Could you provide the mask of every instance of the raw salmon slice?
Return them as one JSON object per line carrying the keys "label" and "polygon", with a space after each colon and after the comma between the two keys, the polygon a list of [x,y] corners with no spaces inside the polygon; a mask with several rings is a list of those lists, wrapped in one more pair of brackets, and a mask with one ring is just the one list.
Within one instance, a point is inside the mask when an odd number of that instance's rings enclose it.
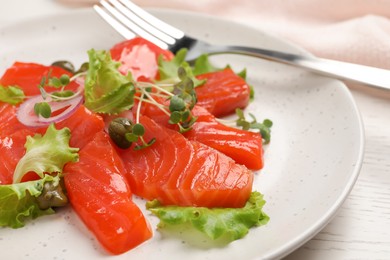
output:
{"label": "raw salmon slice", "polygon": [[[215,116],[219,117],[234,113],[236,108],[244,108],[248,105],[250,98],[250,88],[246,81],[235,73],[232,69],[226,68],[224,70],[202,74],[196,77],[201,80],[206,79],[206,83],[195,88],[198,100],[198,104],[206,109]],[[122,65],[118,68],[124,75],[130,71],[135,79],[142,81],[147,81],[154,80],[159,78],[158,71],[158,65],[157,60],[160,55],[166,60],[170,60],[175,56],[169,51],[165,50],[142,38],[138,37],[121,42],[113,46],[110,50],[111,55],[113,60],[119,61]]]}
{"label": "raw salmon slice", "polygon": [[127,177],[134,193],[149,200],[158,199],[164,205],[219,207],[240,207],[244,205],[249,197],[252,187],[253,173],[245,167],[235,163],[232,159],[212,148],[194,141],[190,141],[176,131],[164,127],[143,115],[140,120],[146,130],[144,138],[148,140],[156,137],[156,141],[151,147],[136,151],[132,149],[118,150],[127,170]]}
{"label": "raw salmon slice", "polygon": [[242,164],[253,170],[258,170],[262,169],[264,164],[263,157],[262,137],[259,133],[251,132],[227,126],[217,121],[215,117],[203,108],[198,106],[193,109],[194,116],[198,117],[196,123],[193,125],[192,129],[184,134],[188,139],[200,142],[217,150],[234,159],[236,163]]}
{"label": "raw salmon slice", "polygon": [[135,79],[146,81],[155,79],[159,77],[158,72],[158,59],[161,54],[165,60],[169,60],[173,58],[173,55],[170,51],[162,49],[154,44],[140,37],[137,37],[132,39],[121,42],[113,46],[110,50],[111,55],[113,60],[119,61],[121,65],[119,69],[121,73],[126,74],[130,71]]}
{"label": "raw salmon slice", "polygon": [[0,136],[3,137],[11,134],[16,132],[17,131],[22,129],[26,129],[26,126],[20,123],[17,118],[16,115],[17,107],[9,104],[7,103],[1,103],[0,101]]}
{"label": "raw salmon slice", "polygon": [[[193,129],[183,134],[190,140],[197,141],[213,148],[232,158],[237,163],[244,165],[248,168],[254,170],[259,170],[263,168],[263,155],[262,138],[260,134],[228,126],[221,123],[210,112],[196,104],[192,111],[193,115],[197,117],[197,121],[193,124],[192,128]],[[169,117],[157,107],[148,103],[143,103],[141,110],[142,114],[151,118],[159,124],[168,128],[177,130],[176,125],[169,124]],[[164,98],[155,97],[155,100],[161,103],[165,102]]]}
{"label": "raw salmon slice", "polygon": [[[38,85],[41,81],[42,77],[50,75],[54,77],[59,77],[64,74],[71,76],[71,73],[61,68],[54,66],[48,66],[32,63],[15,62],[4,74],[0,80],[0,84],[4,86],[18,86],[22,88],[26,96],[41,95]],[[82,105],[75,112],[66,119],[56,124],[56,128],[70,127],[72,135],[70,142],[70,146],[81,148],[93,138],[94,134],[104,129],[104,123],[101,117],[92,113]],[[28,129],[36,133],[43,134],[46,130],[47,127],[29,127],[22,124],[18,121],[16,114],[18,107],[10,105],[6,103],[0,103],[0,135],[2,138],[22,129]],[[65,88],[71,90],[76,90],[78,87],[78,83],[72,82]],[[51,92],[57,90],[57,89],[50,87],[45,87],[46,92]]]}
{"label": "raw salmon slice", "polygon": [[[94,136],[98,132],[102,131],[104,128],[104,121],[100,116],[91,112],[85,107],[82,104],[75,112],[66,119],[55,124],[57,129],[60,129],[67,126],[71,132],[70,146],[80,148],[87,144]],[[22,124],[18,121],[16,114],[17,107],[3,103],[0,106],[0,137],[4,137],[10,135],[15,132],[24,129],[30,130],[34,133],[44,134],[48,126],[40,127],[29,127]]]}
{"label": "raw salmon slice", "polygon": [[[8,68],[0,80],[0,85],[7,86],[17,86],[21,88],[26,96],[30,96],[39,95],[40,91],[38,87],[41,81],[43,76],[49,76],[49,72],[52,77],[59,77],[65,74],[72,77],[71,73],[59,67],[55,66],[47,66],[35,63],[16,62],[9,68]],[[75,82],[71,82],[66,88],[66,89],[75,91],[79,85]],[[46,92],[52,92],[58,90],[58,89],[51,87],[45,87]]]}
{"label": "raw salmon slice", "polygon": [[102,117],[88,110],[85,106],[81,105],[73,114],[66,119],[60,122],[56,123],[56,127],[59,128],[68,127],[71,132],[70,146],[75,147],[82,148],[93,139],[95,134],[104,130],[105,124]]}
{"label": "raw salmon slice", "polygon": [[12,184],[13,180],[13,174],[17,164],[22,157],[25,153],[25,149],[24,145],[26,141],[26,137],[29,135],[33,135],[33,132],[27,129],[22,129],[22,130],[15,132],[8,136],[1,136],[0,139],[0,184]]}
{"label": "raw salmon slice", "polygon": [[[26,151],[24,146],[28,135],[33,136],[38,133],[43,135],[46,131],[47,127],[40,127],[38,128],[28,127],[20,123],[16,116],[16,111],[17,107],[4,103],[0,104],[0,184],[11,184],[13,179],[13,174],[17,164]],[[91,141],[96,133],[103,131],[104,127],[104,123],[101,117],[92,113],[82,105],[70,117],[56,124],[56,129],[67,127],[71,130],[70,146],[81,148]],[[36,179],[37,177],[36,173],[28,173],[21,181],[26,181]]]}
{"label": "raw salmon slice", "polygon": [[244,108],[248,105],[250,98],[250,88],[246,81],[234,73],[229,67],[221,71],[207,73],[196,76],[199,79],[207,79],[205,84],[195,88],[198,100],[197,105],[205,108],[212,114],[217,117],[219,117],[234,113],[236,108]]}
{"label": "raw salmon slice", "polygon": [[113,147],[108,136],[103,132],[96,134],[94,139],[83,148],[79,153],[79,162],[65,165],[65,183],[69,198],[73,207],[85,224],[94,234],[103,246],[110,252],[114,254],[120,254],[129,250],[139,245],[152,236],[152,232],[148,223],[141,211],[131,199],[132,194],[129,186],[123,175],[125,171],[123,163]]}

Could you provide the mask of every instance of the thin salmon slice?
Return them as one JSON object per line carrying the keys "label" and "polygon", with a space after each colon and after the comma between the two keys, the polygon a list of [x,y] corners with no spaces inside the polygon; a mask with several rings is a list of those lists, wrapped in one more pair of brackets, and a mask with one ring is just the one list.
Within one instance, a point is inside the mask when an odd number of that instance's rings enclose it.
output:
{"label": "thin salmon slice", "polygon": [[70,146],[75,147],[82,148],[92,140],[95,134],[104,130],[105,124],[102,117],[88,110],[85,106],[81,105],[73,114],[66,119],[60,122],[56,123],[56,127],[59,128],[68,127],[71,132]]}
{"label": "thin salmon slice", "polygon": [[[66,119],[55,124],[57,129],[60,129],[67,126],[71,132],[70,146],[74,147],[81,148],[87,144],[94,136],[98,132],[102,131],[105,125],[103,120],[100,116],[89,111],[85,106],[81,105],[75,112]],[[24,125],[19,122],[16,115],[17,107],[4,103],[0,103],[0,136],[5,137],[10,135],[13,133],[24,129],[36,133],[44,134],[47,128],[46,126],[42,127],[29,127]]]}
{"label": "thin salmon slice", "polygon": [[240,207],[244,205],[249,197],[252,188],[253,178],[253,173],[245,167],[236,163],[230,158],[214,149],[195,141],[190,141],[176,131],[164,127],[143,115],[140,120],[146,130],[144,138],[148,140],[156,137],[155,143],[151,147],[136,151],[132,149],[118,150],[127,170],[127,176],[133,193],[147,199],[157,199],[164,205],[219,207]]}
{"label": "thin salmon slice", "polygon": [[[8,68],[0,80],[0,84],[4,86],[18,86],[23,90],[26,96],[33,96],[41,94],[38,87],[43,77],[51,76],[54,77],[59,77],[65,74],[72,77],[71,73],[57,66],[47,66],[35,63],[16,62],[9,68]],[[81,148],[93,138],[94,134],[104,129],[104,123],[101,117],[91,112],[83,106],[80,106],[75,112],[66,119],[60,122],[56,123],[56,128],[70,127],[72,135],[70,142],[70,146]],[[16,115],[18,106],[13,106],[6,103],[0,103],[0,136],[4,137],[23,129],[28,129],[36,133],[44,134],[47,127],[28,127],[19,122]],[[75,91],[79,86],[77,82],[71,82],[65,89],[71,90]],[[46,86],[45,89],[48,92],[56,91],[56,88]]]}
{"label": "thin salmon slice", "polygon": [[[202,74],[196,77],[201,80],[206,79],[206,84],[195,88],[198,100],[198,104],[206,109],[215,116],[219,117],[234,113],[236,108],[244,108],[248,105],[250,98],[250,88],[246,81],[235,73],[232,69],[226,68],[224,70]],[[132,39],[121,42],[113,46],[110,50],[111,55],[113,59],[121,63],[119,70],[124,74],[131,72],[134,78],[140,81],[149,81],[159,79],[158,66],[157,60],[160,55],[165,60],[170,60],[175,56],[169,51],[165,50],[142,38],[137,37]]]}
{"label": "thin salmon slice", "polygon": [[33,135],[33,132],[27,129],[23,129],[8,136],[0,136],[0,158],[1,156],[0,165],[0,184],[12,184],[13,180],[13,174],[17,164],[22,157],[25,153],[25,149],[24,145],[26,141],[26,137],[29,135]]}
{"label": "thin salmon slice", "polygon": [[263,168],[264,164],[263,155],[262,138],[260,134],[255,132],[247,131],[227,126],[217,121],[216,118],[202,107],[196,106],[193,110],[193,114],[198,118],[192,129],[184,134],[188,139],[200,142],[217,150],[234,159],[236,163],[242,164],[253,170],[259,170]]}
{"label": "thin salmon slice", "polygon": [[199,80],[206,79],[206,83],[205,84],[195,88],[198,100],[197,104],[202,107],[206,108],[210,113],[217,117],[228,115],[234,113],[236,108],[244,108],[248,105],[250,98],[250,88],[246,81],[233,72],[229,67],[221,71],[207,73],[196,76]]}
{"label": "thin salmon slice", "polygon": [[[53,77],[59,77],[65,74],[69,76],[73,74],[59,67],[55,66],[48,66],[40,64],[35,63],[21,62],[16,62],[9,68],[8,68],[0,79],[0,84],[4,86],[17,86],[21,88],[26,96],[30,96],[39,95],[40,93],[38,86],[41,83],[42,77],[49,75]],[[71,82],[66,88],[66,89],[75,91],[79,85],[75,82]],[[45,89],[48,92],[57,91],[58,89],[51,87],[46,86]]]}
{"label": "thin salmon slice", "polygon": [[[16,111],[17,107],[4,103],[0,104],[0,184],[11,184],[13,180],[13,174],[17,164],[25,153],[25,144],[27,136],[33,136],[36,134],[45,134],[47,127],[28,127],[20,123],[16,116]],[[56,124],[56,129],[67,127],[71,130],[70,146],[73,147],[82,148],[93,139],[96,133],[103,131],[104,127],[104,123],[101,117],[92,113],[83,106],[81,106],[68,118]],[[21,181],[25,181],[37,179],[39,177],[34,173],[27,173]]]}
{"label": "thin salmon slice", "polygon": [[134,79],[144,81],[155,80],[153,79],[159,78],[158,69],[158,59],[160,55],[166,60],[171,60],[173,57],[173,53],[167,50],[162,49],[154,44],[144,39],[139,37],[135,37],[135,38],[118,43],[111,48],[110,51],[113,60],[119,61],[121,64],[119,70],[121,73],[126,74],[130,71]]}
{"label": "thin salmon slice", "polygon": [[[225,125],[219,122],[215,116],[201,106],[195,105],[192,111],[193,115],[198,118],[190,130],[183,135],[190,140],[197,141],[213,148],[232,158],[236,163],[241,164],[252,170],[258,170],[262,169],[264,165],[263,157],[262,136],[258,133],[247,131]],[[141,114],[149,117],[159,124],[171,129],[178,130],[176,126],[169,124],[169,117],[157,107],[148,103],[142,103]],[[163,104],[167,101],[163,98],[156,97],[155,100]],[[132,110],[136,111],[136,108]]]}
{"label": "thin salmon slice", "polygon": [[113,147],[107,134],[101,132],[96,134],[94,139],[83,148],[79,153],[79,162],[66,165],[64,170],[65,174],[65,184],[71,204],[84,223],[89,228],[104,247],[113,254],[121,254],[137,246],[147,240],[152,236],[152,231],[147,221],[139,208],[132,200],[132,194],[129,186],[124,176],[125,169],[121,159]]}
{"label": "thin salmon slice", "polygon": [[0,137],[4,137],[11,134],[16,132],[17,131],[22,129],[26,129],[26,126],[19,122],[16,116],[17,107],[9,104],[0,102]]}

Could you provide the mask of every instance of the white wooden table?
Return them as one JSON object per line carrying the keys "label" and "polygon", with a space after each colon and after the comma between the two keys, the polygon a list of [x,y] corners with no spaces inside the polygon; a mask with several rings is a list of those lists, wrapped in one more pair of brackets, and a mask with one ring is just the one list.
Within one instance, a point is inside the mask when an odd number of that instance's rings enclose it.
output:
{"label": "white wooden table", "polygon": [[[350,88],[360,110],[364,122],[366,139],[365,154],[364,162],[357,182],[350,195],[332,221],[316,236],[286,258],[290,260],[303,259],[390,259],[390,91],[383,91],[360,86],[354,86]],[[62,5],[61,1],[49,0],[11,0],[0,0],[0,26],[9,23],[22,19],[28,19],[36,16],[59,12],[77,7]]]}

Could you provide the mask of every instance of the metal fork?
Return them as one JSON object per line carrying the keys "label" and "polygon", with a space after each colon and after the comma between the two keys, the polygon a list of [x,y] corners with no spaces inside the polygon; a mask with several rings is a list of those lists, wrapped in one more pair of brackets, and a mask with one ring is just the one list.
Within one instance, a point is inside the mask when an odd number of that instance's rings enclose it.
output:
{"label": "metal fork", "polygon": [[384,69],[345,62],[283,52],[266,49],[241,46],[231,46],[213,45],[195,38],[189,36],[180,30],[160,20],[128,0],[101,0],[100,5],[94,5],[94,8],[100,16],[112,26],[116,30],[127,39],[131,39],[138,35],[150,41],[164,49],[168,49],[175,53],[182,48],[188,48],[186,60],[190,61],[195,59],[202,54],[207,53],[211,55],[218,54],[235,54],[246,55],[291,65],[312,71],[322,75],[343,80],[352,81],[384,89],[390,90],[390,71]]}

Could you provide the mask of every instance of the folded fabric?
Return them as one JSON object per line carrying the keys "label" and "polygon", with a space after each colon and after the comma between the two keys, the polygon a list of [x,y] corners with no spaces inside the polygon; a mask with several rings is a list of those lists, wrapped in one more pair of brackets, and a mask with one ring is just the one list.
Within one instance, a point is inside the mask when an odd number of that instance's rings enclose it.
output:
{"label": "folded fabric", "polygon": [[195,11],[217,16],[249,25],[289,40],[318,56],[386,68],[390,68],[390,0],[330,0],[326,1],[318,0],[210,0],[185,1],[179,0],[133,0],[133,2],[143,7],[159,7]]}

